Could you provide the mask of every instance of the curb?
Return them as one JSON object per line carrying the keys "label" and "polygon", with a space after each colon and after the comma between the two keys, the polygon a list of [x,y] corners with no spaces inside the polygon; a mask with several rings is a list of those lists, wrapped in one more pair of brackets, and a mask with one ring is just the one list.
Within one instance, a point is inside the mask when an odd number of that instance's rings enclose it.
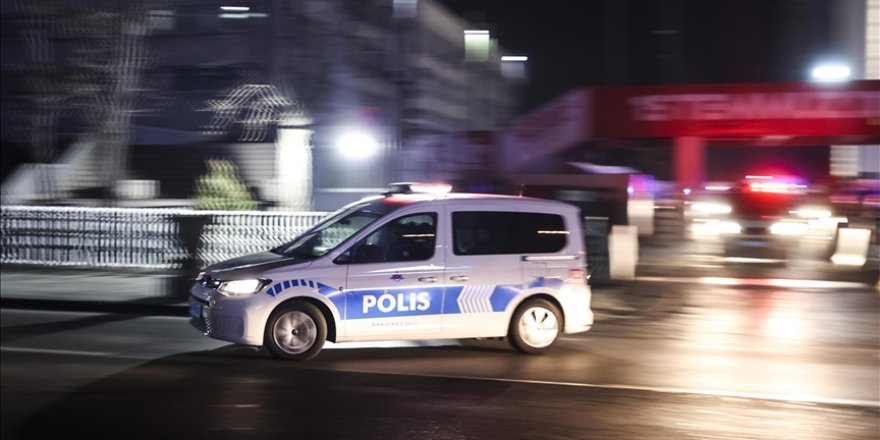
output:
{"label": "curb", "polygon": [[160,303],[155,300],[144,301],[140,300],[123,302],[88,301],[51,300],[37,299],[9,298],[0,298],[0,309],[22,309],[55,311],[109,313],[152,316],[188,317],[188,307],[185,303],[177,302]]}

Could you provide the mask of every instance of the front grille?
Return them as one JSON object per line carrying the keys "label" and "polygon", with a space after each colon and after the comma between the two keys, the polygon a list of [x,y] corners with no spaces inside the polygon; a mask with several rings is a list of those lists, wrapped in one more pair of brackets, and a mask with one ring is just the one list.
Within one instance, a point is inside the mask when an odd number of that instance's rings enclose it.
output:
{"label": "front grille", "polygon": [[210,288],[218,288],[221,282],[218,280],[206,274],[199,280],[198,280],[201,284],[202,286]]}
{"label": "front grille", "polygon": [[205,321],[206,326],[205,333],[213,337],[221,338],[225,336],[232,337],[239,337],[243,335],[243,319],[235,317],[208,317]]}
{"label": "front grille", "polygon": [[208,306],[207,302],[195,296],[191,295],[189,299],[189,306],[190,308],[189,313],[191,317],[190,324],[201,332],[206,334],[207,330],[207,325],[204,317],[203,310]]}
{"label": "front grille", "polygon": [[192,317],[190,320],[190,325],[191,325],[199,331],[204,334],[208,334],[206,320],[203,318],[198,318]]}
{"label": "front grille", "polygon": [[768,228],[764,227],[747,227],[743,229],[742,233],[745,235],[767,235],[768,233]]}

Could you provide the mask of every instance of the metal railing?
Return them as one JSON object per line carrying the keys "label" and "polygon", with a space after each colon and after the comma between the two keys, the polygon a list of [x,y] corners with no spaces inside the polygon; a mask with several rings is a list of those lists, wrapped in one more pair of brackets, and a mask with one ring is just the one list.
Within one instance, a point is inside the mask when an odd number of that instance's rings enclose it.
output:
{"label": "metal railing", "polygon": [[212,220],[206,225],[202,235],[198,258],[204,265],[211,264],[231,258],[257,252],[265,251],[291,240],[318,222],[330,213],[323,212],[272,212],[254,211],[248,212],[236,211],[232,212],[214,211],[193,211],[200,214],[208,212]]}
{"label": "metal railing", "polygon": [[[183,209],[106,208],[22,206],[2,206],[0,218],[0,262],[7,264],[27,264],[51,266],[77,266],[101,268],[117,267],[155,269],[178,269],[186,259],[195,257],[202,266],[233,257],[266,250],[292,239],[328,215],[323,212],[252,212],[202,211]],[[197,256],[191,255],[191,247],[186,242],[186,234],[200,234],[200,243]],[[194,230],[180,227],[188,218],[201,226]]]}

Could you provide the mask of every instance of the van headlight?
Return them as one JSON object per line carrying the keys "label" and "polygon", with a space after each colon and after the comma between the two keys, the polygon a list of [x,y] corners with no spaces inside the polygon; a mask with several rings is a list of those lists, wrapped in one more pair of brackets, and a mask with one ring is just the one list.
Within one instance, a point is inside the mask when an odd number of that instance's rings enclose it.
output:
{"label": "van headlight", "polygon": [[238,296],[251,295],[256,293],[263,289],[271,281],[264,279],[244,279],[242,280],[238,280],[224,281],[219,284],[218,291],[222,294],[228,296]]}
{"label": "van headlight", "polygon": [[736,222],[732,221],[717,221],[713,226],[718,234],[725,235],[733,235],[742,233],[742,228],[740,224]]}
{"label": "van headlight", "polygon": [[695,223],[691,225],[691,230],[695,237],[715,237],[721,235],[734,235],[742,233],[742,228],[739,223],[732,221],[710,220],[707,221],[703,220]]}
{"label": "van headlight", "polygon": [[775,223],[770,226],[770,232],[775,235],[796,236],[804,235],[808,231],[809,227],[808,223],[785,221],[781,221]]}

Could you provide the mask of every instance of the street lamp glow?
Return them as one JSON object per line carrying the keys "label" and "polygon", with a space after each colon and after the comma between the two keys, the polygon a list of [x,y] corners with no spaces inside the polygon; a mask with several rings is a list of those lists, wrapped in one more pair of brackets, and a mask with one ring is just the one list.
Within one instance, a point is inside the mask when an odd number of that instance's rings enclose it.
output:
{"label": "street lamp glow", "polygon": [[848,66],[841,64],[822,64],[813,68],[811,72],[811,76],[813,80],[823,82],[837,82],[849,80],[851,74],[851,70]]}
{"label": "street lamp glow", "polygon": [[376,154],[378,150],[378,144],[374,137],[367,133],[363,132],[350,132],[342,135],[338,140],[336,145],[338,150],[345,158],[360,159],[368,158]]}

